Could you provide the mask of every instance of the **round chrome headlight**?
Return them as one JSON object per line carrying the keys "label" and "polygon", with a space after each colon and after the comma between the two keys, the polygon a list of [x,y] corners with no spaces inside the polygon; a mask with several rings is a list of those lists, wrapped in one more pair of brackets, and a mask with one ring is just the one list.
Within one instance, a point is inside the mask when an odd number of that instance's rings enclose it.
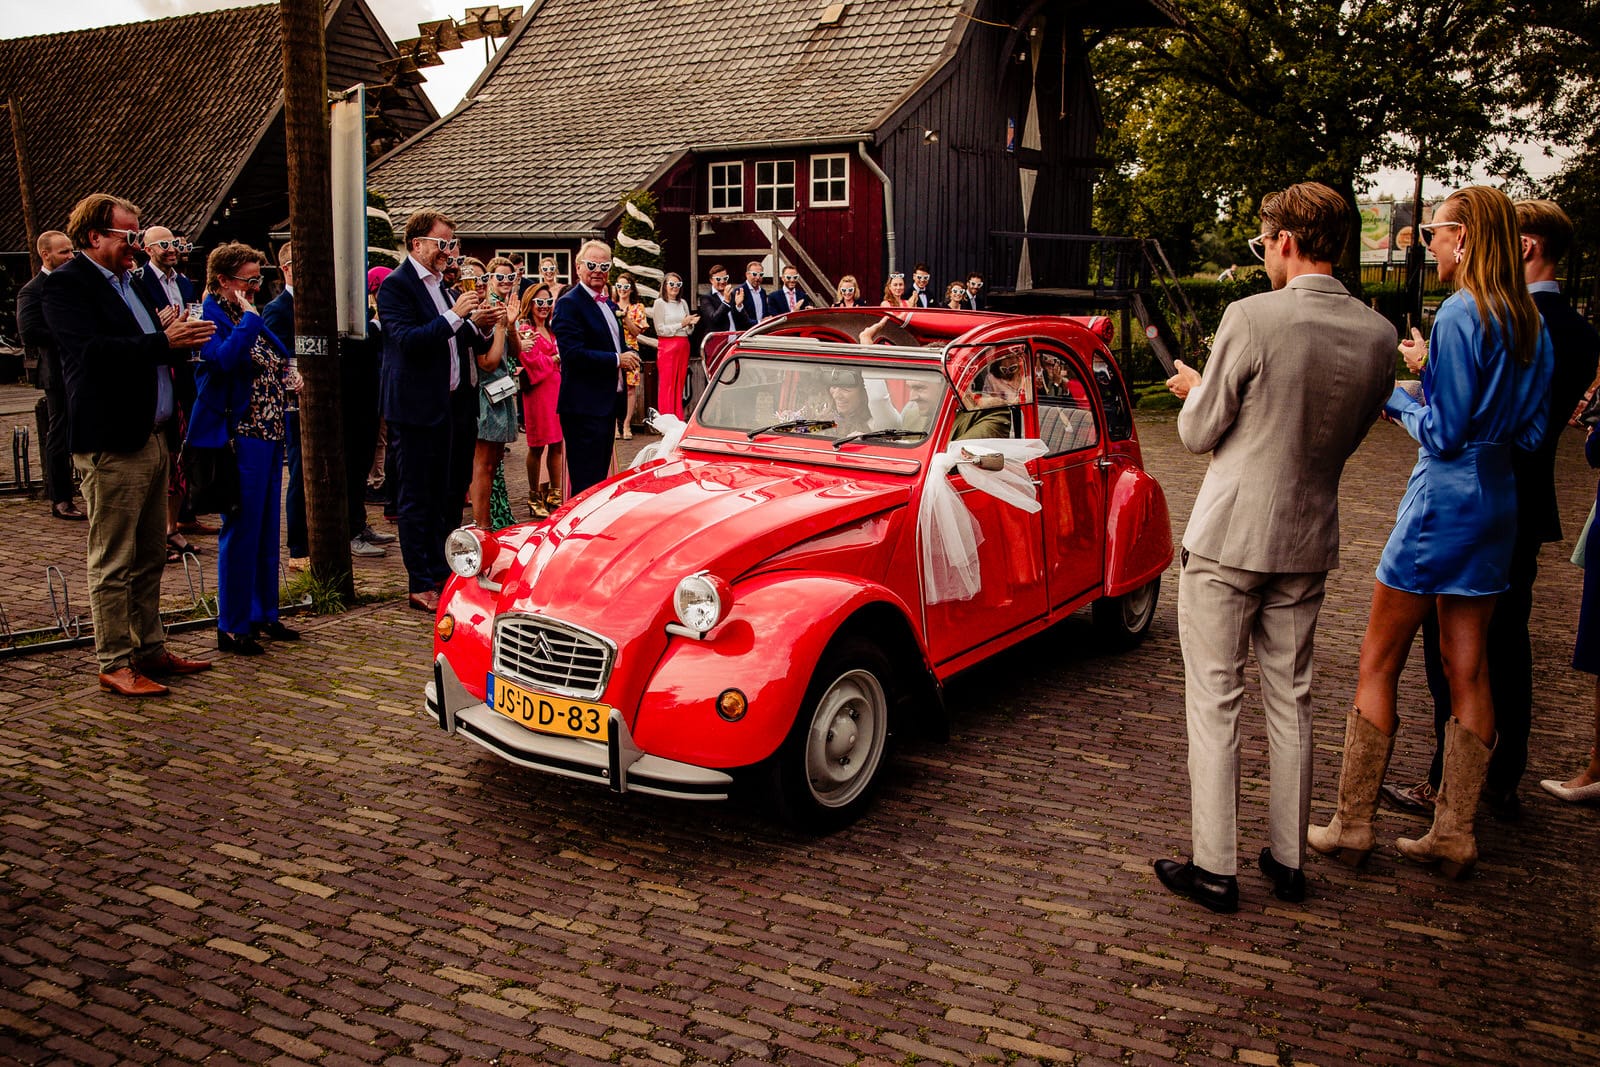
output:
{"label": "round chrome headlight", "polygon": [[722,579],[703,571],[683,578],[677,585],[674,595],[674,608],[679,621],[686,627],[702,634],[710,630],[720,622],[731,603],[731,590]]}
{"label": "round chrome headlight", "polygon": [[445,549],[447,563],[453,572],[462,577],[474,577],[483,571],[489,554],[485,546],[485,534],[475,527],[463,527],[452,532],[447,539]]}

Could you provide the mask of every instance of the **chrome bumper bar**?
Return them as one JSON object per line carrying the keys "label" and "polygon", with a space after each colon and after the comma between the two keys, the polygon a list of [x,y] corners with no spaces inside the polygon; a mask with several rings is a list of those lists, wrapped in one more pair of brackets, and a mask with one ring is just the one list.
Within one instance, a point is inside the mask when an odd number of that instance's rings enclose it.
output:
{"label": "chrome bumper bar", "polygon": [[537,733],[500,715],[466,690],[443,654],[434,663],[434,679],[425,688],[426,710],[448,734],[461,734],[512,764],[567,777],[600,783],[619,793],[634,792],[684,799],[726,800],[732,777],[726,773],[643,753],[635,744],[620,711],[611,709],[608,743]]}

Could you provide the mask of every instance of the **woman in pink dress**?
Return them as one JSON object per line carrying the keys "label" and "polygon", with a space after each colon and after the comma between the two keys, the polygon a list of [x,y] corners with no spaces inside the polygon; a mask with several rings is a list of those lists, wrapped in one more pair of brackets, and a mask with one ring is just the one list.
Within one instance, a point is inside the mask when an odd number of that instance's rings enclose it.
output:
{"label": "woman in pink dress", "polygon": [[[556,409],[560,386],[560,359],[554,335],[549,325],[555,299],[550,286],[542,283],[529,289],[522,299],[518,328],[524,376],[523,406],[528,448],[526,463],[530,505],[534,519],[544,519],[561,504],[564,461],[563,439]],[[540,478],[541,462],[546,465],[547,477]]]}
{"label": "woman in pink dress", "polygon": [[904,274],[897,272],[890,274],[884,288],[882,306],[889,307],[912,307],[911,303],[905,298],[906,283]]}

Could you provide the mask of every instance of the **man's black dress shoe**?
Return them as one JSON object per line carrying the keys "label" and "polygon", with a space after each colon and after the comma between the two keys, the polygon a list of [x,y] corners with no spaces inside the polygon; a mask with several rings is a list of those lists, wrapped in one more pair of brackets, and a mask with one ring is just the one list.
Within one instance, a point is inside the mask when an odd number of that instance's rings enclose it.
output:
{"label": "man's black dress shoe", "polygon": [[1306,897],[1306,882],[1302,869],[1285,866],[1275,859],[1270,848],[1264,848],[1259,855],[1258,864],[1263,874],[1273,882],[1273,894],[1277,899],[1292,903],[1301,903]]}
{"label": "man's black dress shoe", "polygon": [[1154,862],[1155,872],[1162,884],[1175,894],[1189,897],[1206,908],[1219,913],[1231,913],[1236,911],[1238,906],[1237,880],[1235,876],[1213,874],[1189,862],[1162,859]]}
{"label": "man's black dress shoe", "polygon": [[1483,794],[1491,815],[1497,821],[1505,823],[1520,823],[1522,816],[1522,806],[1515,787],[1507,791],[1499,792],[1485,787]]}

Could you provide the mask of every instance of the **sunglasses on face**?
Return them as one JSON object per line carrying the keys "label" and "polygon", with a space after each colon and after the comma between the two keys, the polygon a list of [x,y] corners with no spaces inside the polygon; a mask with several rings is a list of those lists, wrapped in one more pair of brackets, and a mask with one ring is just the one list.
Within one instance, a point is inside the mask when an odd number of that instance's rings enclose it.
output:
{"label": "sunglasses on face", "polygon": [[162,250],[182,250],[183,246],[181,242],[174,240],[159,240],[146,243],[148,247],[158,248]]}
{"label": "sunglasses on face", "polygon": [[931,276],[922,274],[913,275],[913,281],[920,285],[924,285],[931,280]]}
{"label": "sunglasses on face", "polygon": [[896,272],[889,275],[889,280],[903,280],[905,276],[903,273]]}
{"label": "sunglasses on face", "polygon": [[553,305],[554,300],[550,298],[535,298],[532,304],[536,307],[549,307]]}
{"label": "sunglasses on face", "polygon": [[948,295],[953,298],[964,298],[968,295],[966,290],[958,288],[950,290]]}
{"label": "sunglasses on face", "polygon": [[604,272],[609,273],[613,264],[609,261],[600,262],[586,261],[581,261],[579,265],[583,270],[591,272]]}
{"label": "sunglasses on face", "polygon": [[460,240],[455,238],[445,239],[429,236],[422,236],[417,239],[435,242],[438,247],[443,250],[449,252],[453,252],[460,248]]}
{"label": "sunglasses on face", "polygon": [[618,291],[631,291],[633,287],[630,283],[618,283],[613,287]]}
{"label": "sunglasses on face", "polygon": [[539,272],[543,274],[553,274],[557,273],[557,267],[550,265],[546,265],[539,268]]}
{"label": "sunglasses on face", "polygon": [[1462,227],[1464,223],[1453,221],[1438,221],[1422,225],[1418,227],[1423,245],[1430,246],[1435,235],[1434,231],[1439,228],[1450,227]]}
{"label": "sunglasses on face", "polygon": [[226,276],[232,281],[248,289],[259,289],[263,283],[262,277],[258,275],[257,276],[246,278],[242,278],[235,276]]}
{"label": "sunglasses on face", "polygon": [[678,281],[668,281],[666,284],[668,288],[682,288],[682,283]]}
{"label": "sunglasses on face", "polygon": [[782,281],[787,285],[794,285],[799,283],[799,276],[785,276]]}
{"label": "sunglasses on face", "polygon": [[974,280],[969,282],[967,288],[970,290],[977,290],[983,288],[983,282]]}
{"label": "sunglasses on face", "polygon": [[494,281],[498,282],[507,283],[514,281],[517,277],[516,273],[493,272],[487,276]]}
{"label": "sunglasses on face", "polygon": [[714,276],[710,279],[713,283],[724,282],[728,281],[728,275],[724,274]]}
{"label": "sunglasses on face", "polygon": [[1260,234],[1248,241],[1248,246],[1256,258],[1264,262],[1265,256],[1264,251],[1265,241],[1273,237],[1280,237],[1290,231],[1280,230],[1272,234]]}
{"label": "sunglasses on face", "polygon": [[138,231],[126,229],[108,229],[100,231],[106,235],[120,237],[131,247],[138,248],[143,246],[143,240],[141,235]]}
{"label": "sunglasses on face", "polygon": [[845,286],[839,289],[840,295],[853,295],[857,291],[855,287]]}

